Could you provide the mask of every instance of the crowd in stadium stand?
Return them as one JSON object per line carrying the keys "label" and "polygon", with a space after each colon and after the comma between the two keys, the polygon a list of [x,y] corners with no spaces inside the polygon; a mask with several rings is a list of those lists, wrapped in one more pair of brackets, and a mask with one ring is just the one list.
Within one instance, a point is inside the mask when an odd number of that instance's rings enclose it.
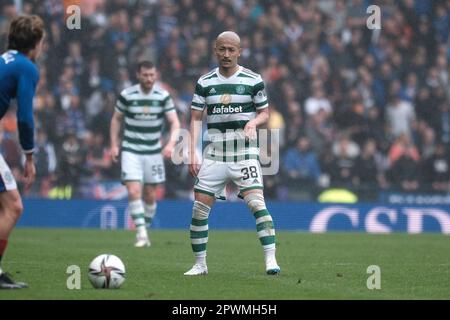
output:
{"label": "crowd in stadium stand", "polygon": [[[387,0],[383,1],[345,0],[278,1],[260,0],[179,0],[92,0],[83,8],[81,30],[66,29],[62,0],[23,1],[23,12],[38,14],[44,18],[47,28],[44,55],[39,64],[41,75],[35,105],[37,124],[37,141],[36,158],[39,181],[29,194],[56,198],[55,192],[69,192],[71,197],[85,196],[82,189],[95,184],[120,181],[120,168],[109,159],[109,126],[118,92],[134,82],[134,69],[137,61],[148,60],[155,62],[160,72],[160,81],[173,95],[183,128],[188,128],[190,104],[197,78],[216,66],[212,45],[217,35],[224,30],[234,30],[241,36],[243,51],[238,63],[261,74],[266,83],[270,104],[270,129],[280,129],[280,173],[265,177],[266,196],[280,200],[295,199],[312,200],[323,189],[335,187],[353,190],[361,199],[373,200],[381,190],[448,194],[450,186],[450,78],[450,0]],[[20,180],[21,153],[17,142],[14,113],[10,113],[3,121],[0,131],[2,153]],[[169,198],[186,198],[191,194],[192,180],[185,165],[175,165],[167,161],[168,182],[162,193]],[[13,1],[2,1],[0,16],[0,41],[5,45],[8,21],[19,12]],[[367,7],[373,3],[381,7],[381,30],[367,28]]]}

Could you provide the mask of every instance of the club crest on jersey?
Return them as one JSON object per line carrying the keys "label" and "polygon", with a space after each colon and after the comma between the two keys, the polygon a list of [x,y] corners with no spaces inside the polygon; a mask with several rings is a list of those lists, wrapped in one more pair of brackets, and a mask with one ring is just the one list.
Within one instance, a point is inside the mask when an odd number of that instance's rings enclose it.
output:
{"label": "club crest on jersey", "polygon": [[231,95],[229,94],[225,94],[221,96],[220,101],[223,105],[229,105],[231,102]]}
{"label": "club crest on jersey", "polygon": [[236,88],[236,93],[239,94],[240,94],[240,95],[245,93],[245,87],[242,85],[238,85]]}

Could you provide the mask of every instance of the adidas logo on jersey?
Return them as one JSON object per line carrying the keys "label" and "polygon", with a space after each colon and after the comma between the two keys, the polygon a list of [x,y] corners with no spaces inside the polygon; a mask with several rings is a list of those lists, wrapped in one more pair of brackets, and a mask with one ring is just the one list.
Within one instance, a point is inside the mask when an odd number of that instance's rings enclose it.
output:
{"label": "adidas logo on jersey", "polygon": [[209,94],[212,94],[210,95],[215,94],[218,92],[214,89],[216,88],[212,88],[209,92]]}
{"label": "adidas logo on jersey", "polygon": [[259,184],[260,183],[258,179],[254,179],[252,184]]}

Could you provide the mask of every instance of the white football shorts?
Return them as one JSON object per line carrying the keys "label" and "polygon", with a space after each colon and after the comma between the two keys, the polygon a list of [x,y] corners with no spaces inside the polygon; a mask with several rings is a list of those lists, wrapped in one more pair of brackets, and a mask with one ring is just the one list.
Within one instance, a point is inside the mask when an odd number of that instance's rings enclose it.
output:
{"label": "white football shorts", "polygon": [[17,185],[14,177],[9,167],[4,159],[2,155],[0,155],[0,192],[8,191],[17,189]]}
{"label": "white football shorts", "polygon": [[194,188],[194,192],[204,193],[219,199],[225,199],[225,186],[231,181],[238,187],[240,196],[245,191],[253,189],[263,189],[263,177],[260,165],[259,160],[255,159],[245,160],[238,162],[221,162],[205,158],[201,165]]}
{"label": "white football shorts", "polygon": [[161,154],[144,155],[140,155],[125,151],[122,151],[121,160],[122,182],[136,181],[145,184],[160,184],[165,182],[165,170],[163,158]]}

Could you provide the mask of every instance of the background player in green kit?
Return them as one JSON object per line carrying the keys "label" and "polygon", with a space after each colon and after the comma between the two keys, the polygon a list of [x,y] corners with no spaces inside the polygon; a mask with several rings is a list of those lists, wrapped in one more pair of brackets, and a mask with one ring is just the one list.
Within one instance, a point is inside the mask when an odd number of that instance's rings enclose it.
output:
{"label": "background player in green kit", "polygon": [[143,61],[138,65],[137,76],[139,83],[122,91],[118,99],[115,112],[112,119],[110,128],[111,152],[114,161],[117,161],[119,154],[119,135],[122,122],[124,120],[124,131],[121,146],[121,158],[122,182],[126,185],[128,193],[130,214],[136,226],[136,247],[145,247],[150,245],[146,226],[150,224],[156,213],[156,195],[155,186],[165,182],[165,171],[163,157],[170,158],[176,141],[171,138],[163,149],[160,143],[163,125],[165,118],[170,126],[170,137],[174,137],[179,129],[180,125],[174,104],[168,92],[155,84],[157,73],[155,66],[150,61]]}
{"label": "background player in green kit", "polygon": [[[259,150],[256,144],[256,129],[267,122],[269,117],[268,102],[263,81],[260,75],[240,66],[237,61],[242,51],[239,37],[235,32],[225,31],[216,38],[215,53],[220,66],[199,78],[191,106],[191,116],[190,172],[196,179],[194,190],[195,198],[190,229],[191,244],[196,260],[194,266],[184,275],[204,275],[208,273],[206,261],[206,249],[208,238],[208,217],[216,198],[221,196],[228,182],[232,181],[239,189],[240,194],[256,219],[257,233],[264,250],[266,273],[272,275],[278,275],[280,271],[275,255],[275,232],[272,218],[266,207],[263,192],[263,179],[259,159]],[[195,149],[201,129],[201,123],[205,108],[207,113],[208,136],[212,142],[204,152],[204,158],[200,167],[195,153]]]}

